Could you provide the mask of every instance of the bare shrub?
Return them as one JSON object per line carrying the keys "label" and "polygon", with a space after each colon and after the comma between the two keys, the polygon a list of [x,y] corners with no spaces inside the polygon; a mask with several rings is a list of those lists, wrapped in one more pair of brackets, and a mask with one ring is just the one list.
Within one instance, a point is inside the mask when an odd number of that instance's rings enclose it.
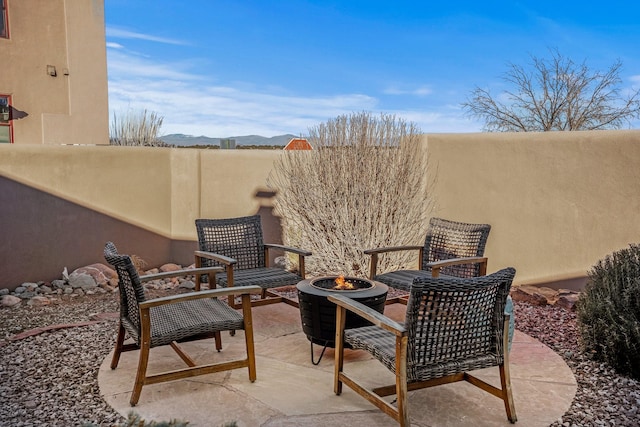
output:
{"label": "bare shrub", "polygon": [[110,144],[124,146],[159,146],[164,147],[169,145],[160,140],[158,137],[164,118],[156,113],[148,111],[145,109],[139,112],[129,111],[120,118],[114,113],[110,128]]}
{"label": "bare shrub", "polygon": [[[313,251],[313,256],[308,258],[305,270],[311,275],[343,273],[349,275],[364,276],[368,274],[369,257],[363,254],[363,250],[382,246],[412,244],[421,244],[433,206],[427,179],[427,154],[420,145],[421,134],[415,125],[387,114],[376,116],[364,112],[341,116],[309,129],[308,139],[314,149],[310,151],[287,151],[278,159],[268,180],[269,186],[277,191],[275,211],[282,218],[285,243]],[[416,261],[403,251],[380,258],[379,267],[382,271],[404,267]]]}

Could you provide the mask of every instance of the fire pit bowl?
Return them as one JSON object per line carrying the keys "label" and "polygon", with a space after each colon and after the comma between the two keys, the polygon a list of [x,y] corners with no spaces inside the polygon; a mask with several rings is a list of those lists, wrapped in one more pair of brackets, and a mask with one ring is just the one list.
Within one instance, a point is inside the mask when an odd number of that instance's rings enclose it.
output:
{"label": "fire pit bowl", "polygon": [[369,289],[375,287],[375,282],[370,280],[351,277],[337,276],[328,276],[324,277],[319,277],[311,280],[310,285],[318,289],[345,292],[358,292],[365,289]]}
{"label": "fire pit bowl", "polygon": [[[299,307],[303,331],[311,343],[312,364],[317,365],[327,347],[335,348],[336,305],[328,300],[327,296],[331,294],[343,294],[383,314],[388,288],[385,284],[361,278],[338,276],[325,276],[312,279],[303,280],[297,284]],[[371,325],[369,322],[347,311],[346,322],[346,328],[354,328]],[[313,359],[313,343],[324,346],[322,353],[316,363]],[[336,288],[341,281],[353,285],[352,289]]]}

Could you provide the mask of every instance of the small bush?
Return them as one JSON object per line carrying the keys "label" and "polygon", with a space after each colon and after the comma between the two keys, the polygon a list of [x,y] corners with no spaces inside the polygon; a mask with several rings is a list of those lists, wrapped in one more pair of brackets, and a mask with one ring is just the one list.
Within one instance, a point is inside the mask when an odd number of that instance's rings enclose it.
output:
{"label": "small bush", "polygon": [[597,263],[589,273],[589,280],[577,304],[577,318],[584,350],[592,354],[595,359],[607,363],[620,373],[640,380],[640,245],[634,244],[627,248],[613,253]]}
{"label": "small bush", "polygon": [[110,128],[110,144],[124,146],[145,146],[166,147],[170,146],[158,138],[159,134],[164,118],[154,112],[148,112],[146,109],[138,112],[130,111],[120,117],[114,113]]}

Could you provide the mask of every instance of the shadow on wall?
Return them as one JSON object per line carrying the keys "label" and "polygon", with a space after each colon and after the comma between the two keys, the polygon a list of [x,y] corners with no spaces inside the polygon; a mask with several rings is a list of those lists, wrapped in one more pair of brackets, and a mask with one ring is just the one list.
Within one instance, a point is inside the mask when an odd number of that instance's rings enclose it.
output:
{"label": "shadow on wall", "polygon": [[[146,261],[149,267],[156,267],[168,262],[173,262],[186,266],[194,262],[193,254],[198,245],[194,235],[194,241],[173,240],[120,220],[4,177],[0,177],[0,261],[0,289],[7,288],[13,290],[25,282],[51,281],[62,277],[62,271],[66,267],[70,273],[76,268],[96,263],[104,263],[103,250],[105,242],[112,240],[123,253],[136,254]],[[261,202],[257,212],[261,217],[265,242],[279,244],[283,242],[281,219],[273,213],[272,201],[276,192],[259,190],[254,196]],[[270,264],[283,254],[273,250],[270,254]]]}
{"label": "shadow on wall", "polygon": [[106,241],[113,241],[125,253],[139,254],[151,267],[171,261],[187,265],[193,264],[193,252],[197,247],[197,241],[173,241],[157,234],[20,183],[0,176],[0,272],[0,288],[14,289],[25,282],[49,281],[61,278],[64,267],[70,272],[76,268],[95,263],[104,263],[103,250]]}
{"label": "shadow on wall", "polygon": [[[283,230],[280,217],[274,214],[273,201],[276,195],[276,191],[264,190],[258,190],[254,197],[259,200],[260,206],[256,214],[260,215],[262,224],[264,241],[266,243],[283,244]],[[271,266],[274,262],[275,258],[282,255],[282,253],[270,252],[270,258],[268,261]]]}

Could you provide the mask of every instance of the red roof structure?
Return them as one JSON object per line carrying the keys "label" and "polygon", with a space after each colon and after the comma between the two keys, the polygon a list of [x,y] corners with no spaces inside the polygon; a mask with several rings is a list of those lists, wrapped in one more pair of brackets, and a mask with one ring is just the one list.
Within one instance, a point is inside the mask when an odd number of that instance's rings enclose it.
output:
{"label": "red roof structure", "polygon": [[292,138],[289,142],[284,148],[284,150],[312,150],[313,148],[307,140],[303,138]]}

